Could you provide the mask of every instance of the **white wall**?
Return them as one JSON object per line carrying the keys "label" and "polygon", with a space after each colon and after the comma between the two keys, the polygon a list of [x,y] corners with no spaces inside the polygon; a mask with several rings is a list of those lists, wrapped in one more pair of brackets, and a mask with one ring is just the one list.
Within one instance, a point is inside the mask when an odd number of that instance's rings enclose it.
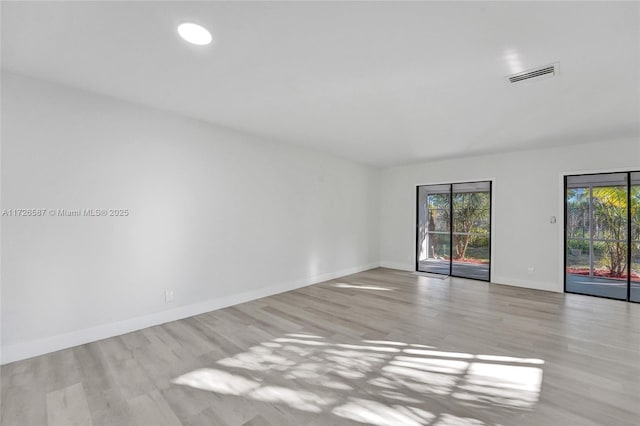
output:
{"label": "white wall", "polygon": [[[640,170],[640,139],[589,144],[429,162],[386,169],[381,174],[380,214],[381,232],[381,265],[414,271],[415,235],[416,185],[423,184],[493,179],[493,225],[492,282],[553,291],[563,291],[562,271],[563,201],[562,174],[619,170]],[[557,216],[557,224],[550,224],[550,216]],[[534,273],[527,272],[529,265],[534,267]]]}
{"label": "white wall", "polygon": [[[2,217],[2,362],[7,362],[182,317],[377,266],[378,260],[378,170],[326,155],[263,140],[166,113],[4,72],[2,78],[2,208],[81,209],[85,208],[130,209],[129,217]],[[175,290],[175,302],[164,302],[164,289]]]}
{"label": "white wall", "polygon": [[[415,231],[415,185],[494,178],[493,282],[562,292],[561,244],[562,240],[562,173],[640,169],[640,140],[629,140],[438,161],[379,170],[326,155],[248,136],[197,121],[5,72],[2,77],[2,209],[35,208],[49,209],[118,208],[131,210],[129,217],[2,217],[1,300],[2,363],[11,361],[199,313],[376,266],[381,261],[384,266],[413,270]],[[175,290],[175,302],[164,303],[165,289]],[[557,225],[548,223],[551,215],[558,217]]]}

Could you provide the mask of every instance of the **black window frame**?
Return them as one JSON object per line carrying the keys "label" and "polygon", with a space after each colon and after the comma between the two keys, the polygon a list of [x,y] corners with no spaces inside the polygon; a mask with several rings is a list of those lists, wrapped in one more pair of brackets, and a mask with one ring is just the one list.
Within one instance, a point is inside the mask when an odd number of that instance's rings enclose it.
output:
{"label": "black window frame", "polygon": [[[415,222],[416,226],[415,231],[414,256],[414,271],[418,273],[427,273],[458,278],[461,278],[490,283],[492,272],[492,245],[493,241],[492,230],[493,198],[493,180],[478,180],[474,181],[470,181],[434,184],[416,185]],[[484,279],[462,276],[453,274],[453,186],[460,184],[473,184],[476,183],[489,183],[489,218],[488,222],[489,240],[488,246],[489,250],[488,279]],[[450,204],[449,211],[449,274],[439,273],[440,272],[421,271],[419,268],[419,262],[418,258],[419,254],[418,247],[419,242],[420,212],[420,188],[435,185],[449,185],[449,190]]]}
{"label": "black window frame", "polygon": [[[631,300],[631,282],[632,268],[631,263],[632,257],[632,251],[631,230],[632,226],[631,207],[631,175],[634,173],[640,173],[640,170],[630,170],[628,171],[596,172],[592,173],[566,174],[563,177],[563,202],[564,212],[563,235],[563,289],[565,294],[574,294],[613,300],[630,303],[640,303],[640,300],[637,301]],[[567,225],[568,211],[567,201],[568,177],[606,175],[608,174],[626,174],[627,190],[627,284],[626,299],[576,292],[567,290],[567,233],[568,229]]]}

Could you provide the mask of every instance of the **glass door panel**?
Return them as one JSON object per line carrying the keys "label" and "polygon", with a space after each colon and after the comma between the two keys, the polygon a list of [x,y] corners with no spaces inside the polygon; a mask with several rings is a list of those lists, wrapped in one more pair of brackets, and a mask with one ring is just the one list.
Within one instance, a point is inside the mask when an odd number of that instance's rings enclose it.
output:
{"label": "glass door panel", "polygon": [[627,173],[567,176],[565,197],[566,205],[566,216],[565,289],[569,292],[626,300],[627,296],[628,257],[628,241],[627,237],[628,211]]}
{"label": "glass door panel", "polygon": [[452,184],[452,222],[453,236],[451,274],[453,276],[489,281],[490,277],[490,225],[491,203],[491,182],[476,182],[472,183]]}
{"label": "glass door panel", "polygon": [[450,199],[451,185],[434,185],[422,186],[418,188],[418,218],[417,247],[417,271],[427,272],[450,275],[450,265],[451,240],[450,231]]}
{"label": "glass door panel", "polygon": [[640,172],[633,172],[630,177],[630,208],[631,226],[630,245],[631,249],[630,254],[631,259],[630,266],[630,300],[636,302],[640,302]]}

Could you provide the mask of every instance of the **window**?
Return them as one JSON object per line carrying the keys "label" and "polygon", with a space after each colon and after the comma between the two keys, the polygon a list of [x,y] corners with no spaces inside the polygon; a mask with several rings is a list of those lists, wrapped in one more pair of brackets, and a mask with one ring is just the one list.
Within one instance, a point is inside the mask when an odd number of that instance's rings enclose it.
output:
{"label": "window", "polygon": [[569,176],[565,177],[565,291],[569,292],[623,300],[640,301],[640,173],[631,173],[625,172]]}
{"label": "window", "polygon": [[417,190],[417,230],[416,271],[425,272],[489,281],[490,275],[491,201],[491,181],[419,186]]}

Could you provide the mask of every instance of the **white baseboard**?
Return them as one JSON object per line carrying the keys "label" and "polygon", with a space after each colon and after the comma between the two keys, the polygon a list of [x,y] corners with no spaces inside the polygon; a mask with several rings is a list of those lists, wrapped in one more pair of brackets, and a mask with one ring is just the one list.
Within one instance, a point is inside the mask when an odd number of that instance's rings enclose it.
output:
{"label": "white baseboard", "polygon": [[526,288],[547,291],[559,293],[563,293],[563,289],[558,287],[557,283],[541,282],[526,280],[510,278],[498,276],[493,276],[491,282],[497,284]]}
{"label": "white baseboard", "polygon": [[[541,282],[529,280],[516,279],[512,278],[497,276],[492,276],[491,283],[513,286],[518,287],[548,291],[560,293],[564,291],[561,284],[549,282]],[[381,261],[379,266],[392,269],[414,272],[415,268],[415,265],[407,263],[394,262],[390,261]]]}
{"label": "white baseboard", "polygon": [[383,261],[379,263],[381,267],[400,270],[409,271],[413,272],[415,269],[415,265],[413,264],[408,264],[396,262]]}
{"label": "white baseboard", "polygon": [[179,307],[121,321],[78,330],[71,332],[34,340],[3,346],[1,364],[5,364],[84,344],[127,333],[153,326],[181,319],[284,292],[379,267],[378,262],[344,269],[335,272],[322,274],[309,278],[286,283],[281,283],[259,289],[209,300],[199,303]]}

